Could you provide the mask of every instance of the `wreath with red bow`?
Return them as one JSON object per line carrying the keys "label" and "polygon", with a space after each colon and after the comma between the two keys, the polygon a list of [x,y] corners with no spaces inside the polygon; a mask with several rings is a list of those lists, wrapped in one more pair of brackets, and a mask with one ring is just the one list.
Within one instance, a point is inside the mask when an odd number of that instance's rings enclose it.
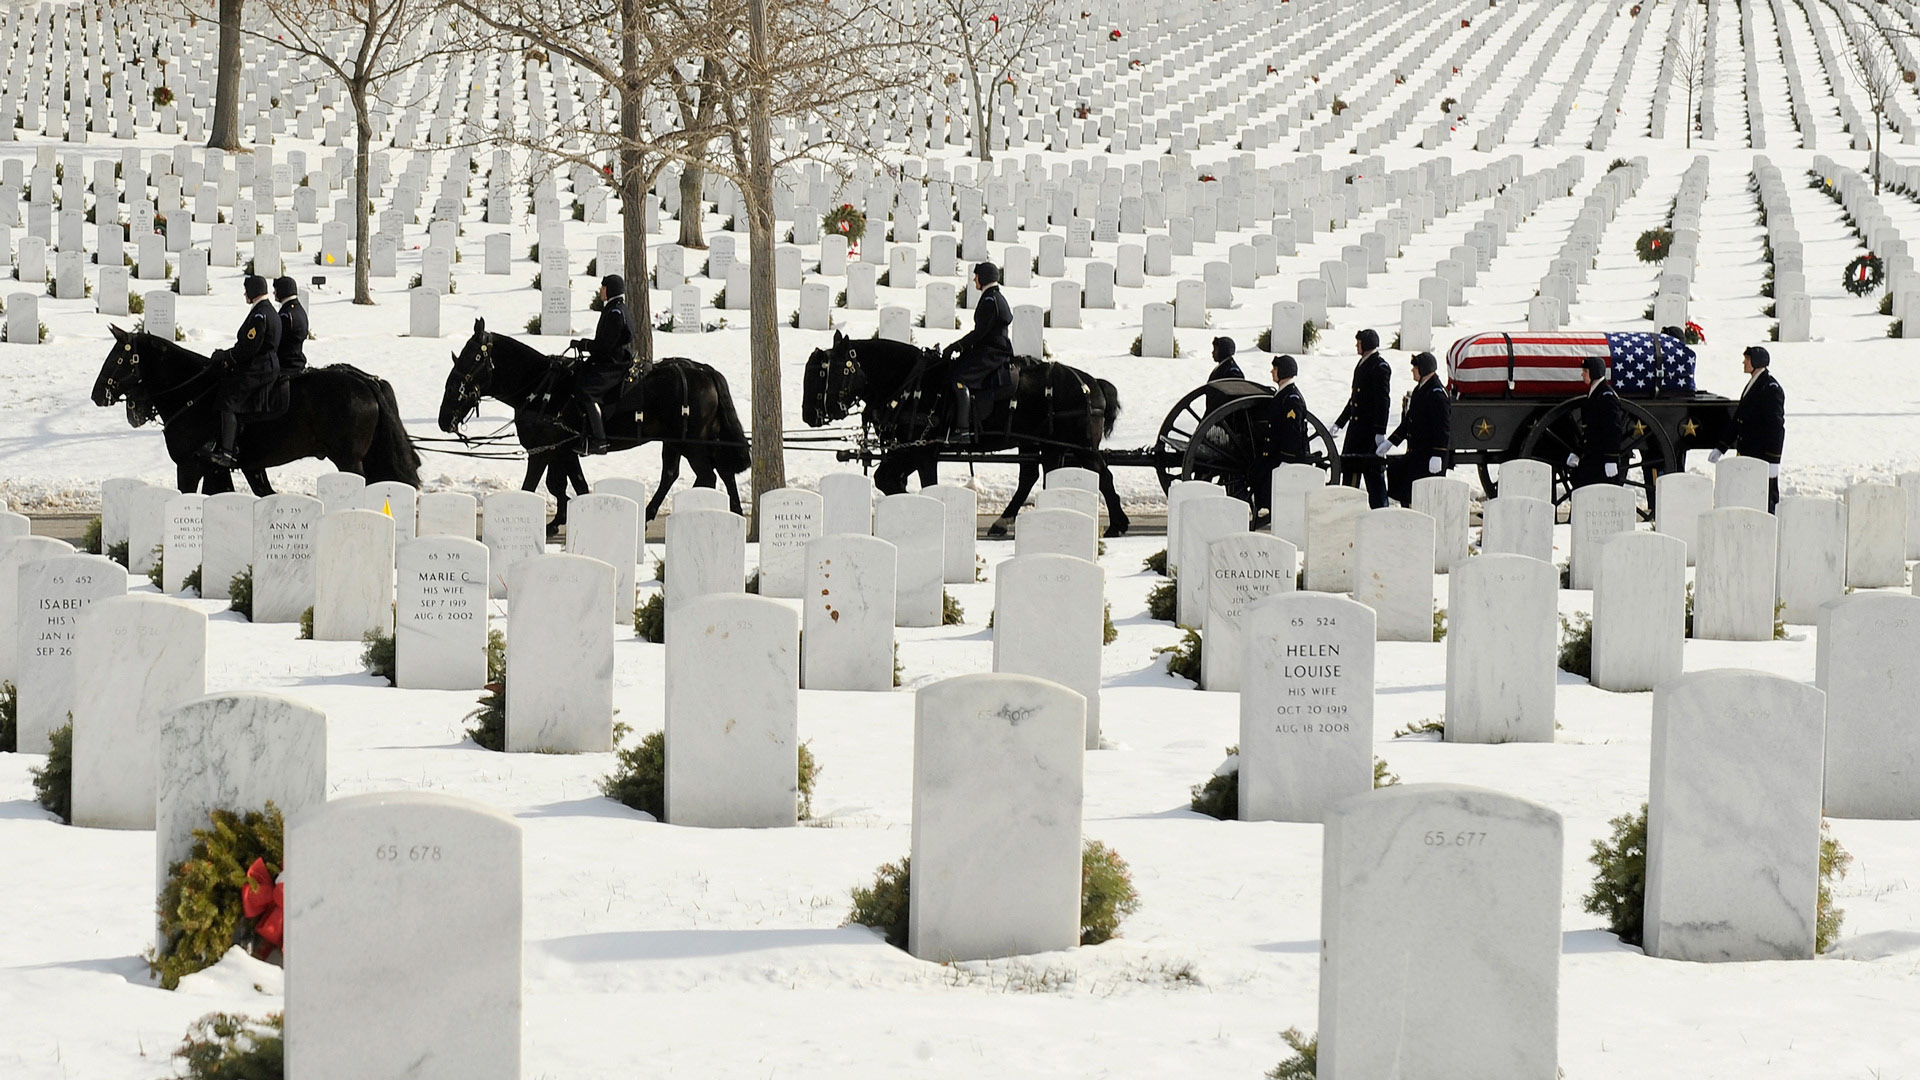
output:
{"label": "wreath with red bow", "polygon": [[1885,273],[1883,261],[1872,252],[1857,257],[1848,263],[1843,274],[1843,287],[1853,296],[1864,296],[1879,289],[1884,281]]}

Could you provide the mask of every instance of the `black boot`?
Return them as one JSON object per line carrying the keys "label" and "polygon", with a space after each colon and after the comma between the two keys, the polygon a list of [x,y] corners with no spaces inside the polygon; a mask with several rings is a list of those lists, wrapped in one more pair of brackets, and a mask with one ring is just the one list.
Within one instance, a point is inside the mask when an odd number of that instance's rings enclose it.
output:
{"label": "black boot", "polygon": [[606,436],[602,411],[598,402],[588,401],[583,405],[588,429],[585,453],[590,456],[607,454],[609,448]]}
{"label": "black boot", "polygon": [[238,463],[236,451],[239,423],[235,414],[227,410],[222,410],[220,417],[220,431],[218,444],[211,446],[205,453],[210,462],[219,467],[229,469],[237,467]]}
{"label": "black boot", "polygon": [[953,442],[964,445],[973,443],[975,439],[973,428],[973,401],[971,391],[963,385],[955,385],[954,420],[952,438]]}

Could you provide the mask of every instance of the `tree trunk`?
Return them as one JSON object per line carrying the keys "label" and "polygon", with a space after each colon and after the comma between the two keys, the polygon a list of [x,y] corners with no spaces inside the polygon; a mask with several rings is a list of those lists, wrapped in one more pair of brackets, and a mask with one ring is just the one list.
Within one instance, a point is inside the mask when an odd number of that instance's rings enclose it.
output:
{"label": "tree trunk", "polygon": [[1881,192],[1881,160],[1880,162],[1884,113],[1883,109],[1875,109],[1876,123],[1875,136],[1873,142],[1873,163],[1874,192],[1877,197]]}
{"label": "tree trunk", "polygon": [[1694,84],[1690,81],[1687,87],[1687,108],[1685,120],[1685,147],[1691,149],[1691,134],[1695,121],[1693,104]]}
{"label": "tree trunk", "polygon": [[767,79],[766,0],[747,0],[752,79],[748,98],[750,162],[746,199],[750,222],[750,342],[752,417],[752,490],[756,510],[752,519],[756,537],[758,496],[785,486],[780,351],[774,254],[773,172],[771,156],[771,109]]}
{"label": "tree trunk", "polygon": [[618,152],[620,171],[618,190],[621,204],[624,275],[629,284],[626,310],[636,362],[651,362],[654,356],[653,325],[648,271],[645,210],[647,181],[641,148],[648,139],[643,98],[645,77],[640,49],[645,12],[643,0],[621,0],[622,18],[620,120],[621,141]]}
{"label": "tree trunk", "polygon": [[[679,179],[680,197],[680,221],[679,245],[686,248],[705,249],[708,245],[704,239],[703,226],[704,205],[702,199],[706,171],[704,166],[688,164]],[[702,145],[688,148],[690,155],[698,157],[706,148]]]}
{"label": "tree trunk", "polygon": [[370,257],[371,217],[369,195],[371,125],[367,100],[368,87],[348,88],[355,115],[355,183],[354,304],[373,305],[370,284]]}
{"label": "tree trunk", "polygon": [[975,107],[973,119],[975,156],[981,162],[991,161],[990,129],[995,99],[990,91],[983,96],[977,71],[969,64],[969,80],[972,92],[971,96]]}
{"label": "tree trunk", "polygon": [[217,53],[218,67],[214,113],[208,146],[231,150],[239,150],[239,133],[238,110],[240,86],[243,0],[218,0],[219,25]]}

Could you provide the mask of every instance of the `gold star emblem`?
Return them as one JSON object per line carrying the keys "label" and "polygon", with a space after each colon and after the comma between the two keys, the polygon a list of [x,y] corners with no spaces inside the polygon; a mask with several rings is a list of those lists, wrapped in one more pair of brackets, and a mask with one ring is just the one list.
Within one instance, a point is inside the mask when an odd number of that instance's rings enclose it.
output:
{"label": "gold star emblem", "polygon": [[1483,439],[1490,437],[1492,432],[1492,424],[1487,420],[1483,418],[1475,424],[1474,431],[1476,437]]}
{"label": "gold star emblem", "polygon": [[1632,432],[1636,438],[1645,436],[1647,429],[1643,421],[1635,420],[1632,427]]}
{"label": "gold star emblem", "polygon": [[1697,423],[1688,418],[1681,427],[1681,435],[1691,437],[1697,435],[1698,427]]}

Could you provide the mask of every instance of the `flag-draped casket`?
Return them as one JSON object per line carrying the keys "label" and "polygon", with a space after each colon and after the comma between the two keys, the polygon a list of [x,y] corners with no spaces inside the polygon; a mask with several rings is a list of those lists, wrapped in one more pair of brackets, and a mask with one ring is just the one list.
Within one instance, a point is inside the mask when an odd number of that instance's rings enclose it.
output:
{"label": "flag-draped casket", "polygon": [[1682,341],[1668,335],[1645,332],[1562,331],[1476,334],[1456,341],[1447,353],[1450,384],[1460,396],[1571,396],[1583,393],[1582,362],[1591,355],[1606,360],[1617,390],[1624,394],[1693,393],[1695,389],[1695,353]]}

